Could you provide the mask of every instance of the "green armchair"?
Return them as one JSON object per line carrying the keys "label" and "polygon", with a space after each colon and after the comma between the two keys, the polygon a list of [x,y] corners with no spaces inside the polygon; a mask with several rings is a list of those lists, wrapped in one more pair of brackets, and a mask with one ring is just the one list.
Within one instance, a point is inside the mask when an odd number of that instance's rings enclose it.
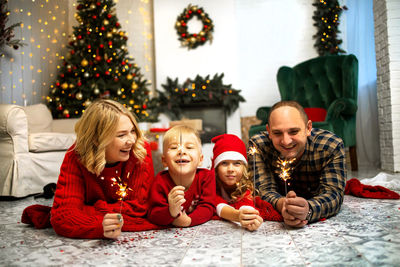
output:
{"label": "green armchair", "polygon": [[[305,108],[324,108],[327,112],[325,121],[313,122],[313,127],[325,129],[333,132],[344,140],[345,147],[349,147],[350,157],[352,170],[357,170],[358,168],[356,149],[356,119],[358,88],[358,59],[353,55],[330,55],[315,58],[308,60],[297,65],[292,68],[284,66],[278,70],[277,79],[279,89],[282,100],[294,100],[298,102]],[[250,130],[249,134],[250,136],[256,133],[258,127],[265,129],[265,125],[253,126]],[[260,109],[265,111],[267,107],[261,107],[257,112],[257,118]]]}

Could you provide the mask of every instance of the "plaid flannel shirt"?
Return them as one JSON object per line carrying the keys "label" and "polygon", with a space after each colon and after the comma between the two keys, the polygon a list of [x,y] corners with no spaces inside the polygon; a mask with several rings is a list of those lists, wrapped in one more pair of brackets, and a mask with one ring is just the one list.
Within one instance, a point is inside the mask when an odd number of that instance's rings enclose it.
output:
{"label": "plaid flannel shirt", "polygon": [[[298,196],[306,199],[312,212],[312,216],[309,222],[314,222],[322,218],[327,218],[337,214],[339,212],[343,199],[347,173],[345,164],[345,153],[343,140],[329,131],[313,128],[305,146],[305,150],[300,160],[298,160],[291,174],[291,179],[287,180],[287,191],[293,190]],[[266,131],[264,131],[252,137],[249,142],[249,147],[256,147],[257,151],[254,155],[248,154],[250,177],[254,177],[255,181],[255,186],[263,199],[271,203],[276,210],[277,201],[285,195],[285,185],[283,180],[279,178],[276,163],[280,154],[274,147]],[[255,165],[253,162],[255,157]]]}

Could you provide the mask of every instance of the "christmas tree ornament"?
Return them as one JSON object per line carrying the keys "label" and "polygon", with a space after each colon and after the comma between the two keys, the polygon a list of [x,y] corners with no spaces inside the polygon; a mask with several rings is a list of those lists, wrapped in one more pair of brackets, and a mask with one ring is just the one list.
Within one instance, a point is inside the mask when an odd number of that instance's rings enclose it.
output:
{"label": "christmas tree ornament", "polygon": [[77,100],[82,100],[83,96],[81,92],[78,92],[75,96]]}
{"label": "christmas tree ornament", "polygon": [[85,108],[86,107],[90,105],[91,103],[91,102],[88,98],[84,103]]}
{"label": "christmas tree ornament", "polygon": [[62,84],[61,87],[61,88],[65,90],[68,89],[69,86],[68,83],[66,83],[66,82]]}

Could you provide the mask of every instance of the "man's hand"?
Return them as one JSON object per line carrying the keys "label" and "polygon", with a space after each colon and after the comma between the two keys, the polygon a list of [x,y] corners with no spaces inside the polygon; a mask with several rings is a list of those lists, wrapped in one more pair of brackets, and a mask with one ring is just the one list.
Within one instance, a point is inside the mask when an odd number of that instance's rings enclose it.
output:
{"label": "man's hand", "polygon": [[308,202],[304,198],[298,197],[294,191],[290,191],[286,196],[285,200],[283,202],[282,209],[281,213],[284,219],[284,223],[292,227],[302,227],[308,223],[306,219],[309,208]]}
{"label": "man's hand", "polygon": [[104,237],[114,239],[119,237],[120,236],[123,224],[123,218],[121,214],[111,213],[107,213],[104,217],[102,222],[103,228],[104,234],[103,232]]}
{"label": "man's hand", "polygon": [[175,186],[169,193],[168,195],[169,211],[172,217],[176,218],[180,213],[181,211],[181,205],[186,201],[184,197],[184,192],[185,188],[182,186]]}
{"label": "man's hand", "polygon": [[261,225],[263,221],[263,220],[259,215],[259,214],[258,210],[254,209],[249,209],[243,208],[245,209],[239,209],[239,221],[242,227],[243,227],[251,231],[257,230]]}

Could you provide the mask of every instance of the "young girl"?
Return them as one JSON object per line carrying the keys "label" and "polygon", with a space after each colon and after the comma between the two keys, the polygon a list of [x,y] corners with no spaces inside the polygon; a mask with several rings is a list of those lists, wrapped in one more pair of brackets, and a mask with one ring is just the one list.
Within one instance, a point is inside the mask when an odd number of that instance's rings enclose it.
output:
{"label": "young girl", "polygon": [[[254,189],[252,179],[249,177],[247,169],[247,156],[245,144],[237,136],[230,134],[224,134],[215,137],[211,140],[215,144],[213,150],[213,166],[215,170],[217,194],[216,201],[216,210],[219,217],[235,222],[239,222],[241,226],[251,231],[257,230],[261,225],[264,219],[280,221],[282,217],[274,210],[270,204],[261,200],[258,196],[254,201],[252,196]],[[262,217],[260,215],[261,211]]]}
{"label": "young girl", "polygon": [[[77,138],[75,143],[66,154],[61,167],[53,204],[51,211],[51,225],[59,235],[75,238],[117,238],[124,231],[136,231],[160,228],[148,222],[145,217],[148,207],[148,193],[154,178],[154,173],[150,149],[143,136],[133,115],[123,106],[115,101],[107,100],[99,100],[92,103],[85,111],[75,127]],[[23,216],[32,222],[36,220],[34,210],[28,207]]]}

